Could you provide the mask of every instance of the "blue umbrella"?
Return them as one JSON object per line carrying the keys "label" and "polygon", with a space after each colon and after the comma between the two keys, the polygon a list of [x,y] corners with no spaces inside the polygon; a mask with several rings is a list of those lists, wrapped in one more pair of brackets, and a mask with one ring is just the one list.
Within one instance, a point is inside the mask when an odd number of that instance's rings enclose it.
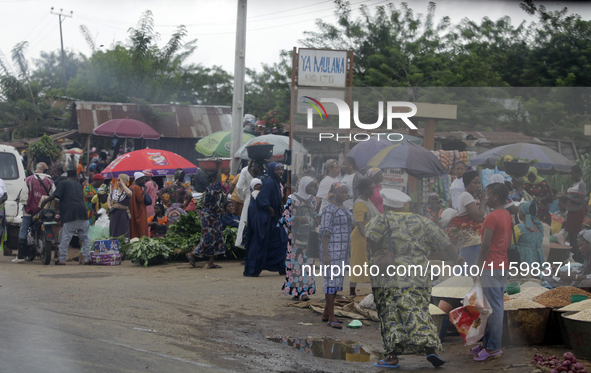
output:
{"label": "blue umbrella", "polygon": [[[393,145],[401,143],[398,141],[388,141],[385,137],[381,137],[378,141],[377,137],[370,137],[370,139],[366,141],[361,141],[352,148],[347,155],[355,158],[357,164],[360,169],[364,169],[368,161],[378,154],[382,150]],[[409,141],[422,146],[422,139],[408,135],[404,135],[403,141]]]}
{"label": "blue umbrella", "polygon": [[418,178],[427,178],[445,175],[447,172],[445,168],[433,153],[425,148],[407,140],[397,145],[393,145],[382,150],[367,163],[366,168],[375,167],[382,169],[403,169],[409,174]]}
{"label": "blue umbrella", "polygon": [[528,143],[517,143],[515,144],[507,145],[494,148],[479,155],[471,160],[471,165],[476,166],[482,166],[488,168],[494,168],[498,159],[503,156],[510,155],[516,158],[534,160],[538,161],[532,165],[542,174],[553,174],[557,172],[563,172],[567,173],[574,164],[559,153],[547,147]]}

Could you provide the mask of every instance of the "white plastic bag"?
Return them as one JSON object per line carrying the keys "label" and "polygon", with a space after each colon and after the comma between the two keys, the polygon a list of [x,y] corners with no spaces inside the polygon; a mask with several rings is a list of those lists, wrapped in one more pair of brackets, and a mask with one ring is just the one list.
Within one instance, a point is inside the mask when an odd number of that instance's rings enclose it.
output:
{"label": "white plastic bag", "polygon": [[454,325],[464,340],[466,345],[471,345],[475,344],[484,336],[488,317],[492,314],[492,309],[484,294],[480,279],[477,279],[464,298],[464,306],[455,309],[450,312],[450,320]]}
{"label": "white plastic bag", "polygon": [[374,302],[374,298],[373,294],[368,294],[359,304],[359,305],[361,308],[370,309],[375,311],[376,310],[376,306]]}
{"label": "white plastic bag", "polygon": [[95,226],[102,228],[109,228],[110,221],[107,214],[105,209],[101,208],[97,213],[98,217],[95,223]]}

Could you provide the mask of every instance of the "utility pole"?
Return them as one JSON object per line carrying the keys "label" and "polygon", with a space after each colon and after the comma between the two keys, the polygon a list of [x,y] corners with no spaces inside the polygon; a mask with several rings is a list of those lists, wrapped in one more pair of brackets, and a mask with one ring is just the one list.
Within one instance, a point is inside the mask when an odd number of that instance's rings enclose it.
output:
{"label": "utility pole", "polygon": [[236,35],[235,57],[234,80],[232,111],[231,149],[231,173],[235,175],[239,163],[234,159],[237,151],[242,144],[244,108],[245,82],[245,60],[246,32],[247,0],[238,0],[237,22]]}
{"label": "utility pole", "polygon": [[63,13],[63,8],[62,10],[61,8],[59,13],[57,13],[53,11],[54,7],[51,7],[51,14],[58,15],[59,19],[60,32],[61,50],[61,58],[63,74],[64,84],[64,88],[67,88],[66,65],[65,67],[65,56],[63,44],[62,28],[62,24],[63,20],[67,17],[72,18],[73,12],[72,10],[69,15]]}

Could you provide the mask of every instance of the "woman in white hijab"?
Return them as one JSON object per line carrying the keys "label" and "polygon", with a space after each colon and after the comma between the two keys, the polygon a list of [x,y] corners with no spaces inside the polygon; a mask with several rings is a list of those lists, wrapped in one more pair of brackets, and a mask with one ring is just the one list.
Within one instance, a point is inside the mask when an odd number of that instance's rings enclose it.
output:
{"label": "woman in white hijab", "polygon": [[283,215],[279,223],[287,230],[289,240],[287,248],[286,265],[286,277],[283,288],[285,294],[293,296],[292,300],[308,300],[310,295],[316,293],[313,273],[308,271],[304,274],[302,268],[303,265],[308,265],[313,268],[313,258],[309,257],[307,251],[309,234],[315,230],[316,195],[318,188],[318,183],[314,178],[307,176],[303,176],[299,183],[297,192],[289,196]]}
{"label": "woman in white hijab", "polygon": [[239,180],[236,186],[238,197],[245,202],[244,204],[240,220],[235,246],[244,249],[244,245],[242,244],[244,231],[246,225],[248,213],[248,208],[250,204],[251,188],[251,181],[256,178],[262,175],[262,167],[258,162],[251,160],[248,166],[242,169]]}

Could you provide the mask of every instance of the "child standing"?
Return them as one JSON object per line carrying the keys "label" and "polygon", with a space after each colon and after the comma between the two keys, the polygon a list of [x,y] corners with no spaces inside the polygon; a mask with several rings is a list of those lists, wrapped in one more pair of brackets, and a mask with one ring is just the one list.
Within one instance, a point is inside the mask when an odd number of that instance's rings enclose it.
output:
{"label": "child standing", "polygon": [[512,223],[510,213],[504,209],[508,194],[508,188],[503,183],[492,183],[486,188],[486,205],[494,210],[486,216],[482,225],[481,237],[482,241],[477,262],[478,268],[485,267],[480,278],[484,293],[493,311],[488,319],[482,345],[478,345],[470,350],[469,354],[475,356],[474,361],[483,361],[502,354],[501,348],[504,310],[504,298],[505,286],[508,276],[509,261],[507,254],[508,247],[511,242],[512,230]]}
{"label": "child standing", "polygon": [[[349,199],[349,191],[347,185],[340,182],[334,182],[330,188],[328,195],[329,205],[323,210],[321,223],[319,231],[320,247],[319,253],[322,266],[329,265],[335,265],[339,266],[348,265],[350,250],[350,240],[353,222],[353,214],[345,207],[344,202]],[[324,312],[322,316],[322,321],[328,322],[328,326],[339,329],[343,329],[340,323],[336,318],[334,314],[334,305],[337,293],[343,290],[344,273],[332,278],[328,270],[324,277],[324,290],[326,302]]]}

